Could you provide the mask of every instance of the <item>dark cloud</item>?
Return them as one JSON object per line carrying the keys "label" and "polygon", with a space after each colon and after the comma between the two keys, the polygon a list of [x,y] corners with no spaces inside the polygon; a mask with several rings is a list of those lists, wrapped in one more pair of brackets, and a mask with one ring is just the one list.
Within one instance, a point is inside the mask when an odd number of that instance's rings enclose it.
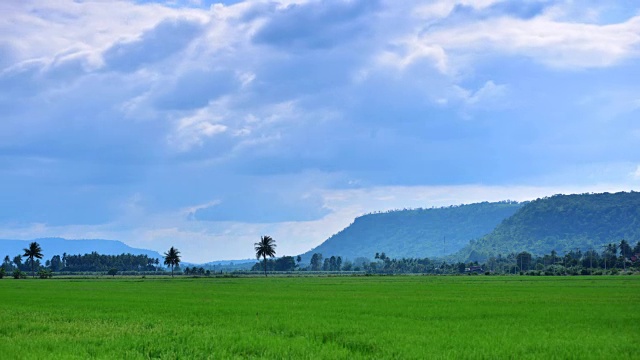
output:
{"label": "dark cloud", "polygon": [[117,43],[102,53],[108,70],[114,70],[127,72],[135,70],[146,64],[150,64],[161,61],[185,48],[203,29],[202,25],[196,22],[183,19],[165,20],[152,29],[144,33],[140,39],[135,41]]}

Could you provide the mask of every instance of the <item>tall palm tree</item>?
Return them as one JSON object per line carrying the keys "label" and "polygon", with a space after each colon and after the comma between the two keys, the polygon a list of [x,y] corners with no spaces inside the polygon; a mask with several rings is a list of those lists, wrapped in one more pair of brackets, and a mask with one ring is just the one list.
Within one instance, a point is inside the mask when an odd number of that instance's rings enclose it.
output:
{"label": "tall palm tree", "polygon": [[254,244],[255,246],[256,255],[257,259],[264,258],[264,264],[265,278],[267,275],[267,263],[266,256],[273,257],[276,255],[275,249],[276,245],[274,239],[267,235],[261,237],[260,241]]}
{"label": "tall palm tree", "polygon": [[175,248],[171,247],[168,252],[164,253],[165,258],[164,263],[165,265],[169,265],[171,268],[172,278],[174,274],[174,266],[177,266],[180,262],[180,255],[179,257],[180,252]]}
{"label": "tall palm tree", "polygon": [[35,263],[34,258],[41,259],[42,259],[43,255],[42,254],[42,250],[40,246],[37,242],[31,242],[28,248],[23,249],[24,251],[23,257],[28,257],[30,261],[31,264],[32,276],[35,277],[34,267]]}

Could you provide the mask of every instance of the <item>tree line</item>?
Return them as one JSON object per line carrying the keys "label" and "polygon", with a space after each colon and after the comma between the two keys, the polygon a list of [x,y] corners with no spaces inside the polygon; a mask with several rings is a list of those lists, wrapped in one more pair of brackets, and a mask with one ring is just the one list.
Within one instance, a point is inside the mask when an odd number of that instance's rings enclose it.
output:
{"label": "tree line", "polygon": [[628,241],[622,240],[618,243],[611,243],[603,247],[598,251],[594,249],[583,251],[576,249],[561,255],[554,250],[547,254],[535,256],[525,251],[493,256],[484,262],[473,261],[465,262],[447,262],[440,259],[418,258],[402,258],[398,259],[389,257],[383,252],[375,254],[373,262],[364,257],[342,263],[340,256],[323,259],[322,253],[314,253],[308,267],[299,266],[300,271],[360,271],[368,273],[387,274],[419,273],[430,274],[456,274],[469,273],[547,275],[588,275],[615,274],[622,270],[640,271],[640,241],[633,248]]}
{"label": "tree line", "polygon": [[65,253],[61,255],[55,255],[43,263],[41,260],[43,258],[41,246],[36,242],[31,242],[29,247],[24,249],[24,253],[16,255],[12,258],[6,255],[0,268],[1,275],[12,273],[14,277],[18,278],[23,277],[25,273],[30,272],[35,277],[37,270],[39,277],[51,277],[52,273],[61,272],[111,272],[115,271],[125,272],[129,271],[142,272],[155,272],[163,269],[159,265],[159,259],[150,257],[146,255],[121,254],[119,255],[105,255],[94,252],[87,254],[82,254],[73,255]]}
{"label": "tree line", "polygon": [[[364,257],[343,261],[342,256],[332,256],[325,259],[321,253],[314,253],[308,265],[301,265],[301,257],[284,256],[274,259],[276,244],[274,239],[265,235],[254,246],[258,261],[250,270],[255,272],[263,271],[266,277],[269,272],[311,271],[334,272],[362,272],[374,274],[403,274],[407,273],[440,274],[480,273],[491,274],[562,275],[616,274],[620,271],[640,271],[640,241],[633,248],[627,240],[605,245],[599,251],[592,249],[584,252],[579,249],[572,250],[561,255],[554,250],[547,254],[535,256],[525,251],[503,255],[492,256],[485,262],[472,261],[468,262],[447,262],[439,259],[419,258],[390,258],[383,252],[375,254],[373,262]],[[82,255],[55,255],[42,266],[42,250],[38,242],[32,242],[22,255],[15,256],[12,261],[7,254],[0,269],[0,278],[12,271],[14,278],[23,278],[29,270],[32,276],[36,277],[36,270],[41,278],[51,277],[53,272],[98,272],[105,271],[110,275],[115,275],[120,271],[152,271],[165,270],[159,266],[159,259],[150,258],[146,255],[123,254],[119,255],[101,255],[95,252]],[[172,277],[179,266],[181,259],[179,250],[172,246],[164,255],[164,265],[170,267]],[[182,272],[186,275],[211,275],[210,271],[203,268],[187,267]]]}

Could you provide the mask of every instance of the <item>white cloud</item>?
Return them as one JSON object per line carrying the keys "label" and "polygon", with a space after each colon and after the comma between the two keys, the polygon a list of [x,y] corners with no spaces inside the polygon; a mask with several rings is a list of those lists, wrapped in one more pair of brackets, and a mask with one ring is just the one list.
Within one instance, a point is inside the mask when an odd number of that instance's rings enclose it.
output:
{"label": "white cloud", "polygon": [[383,66],[390,66],[398,68],[400,70],[404,70],[411,65],[422,59],[426,59],[432,62],[434,67],[443,74],[447,74],[450,72],[447,55],[445,51],[440,45],[434,44],[427,44],[415,38],[401,41],[400,44],[409,49],[412,49],[406,54],[398,54],[397,52],[389,51],[385,51],[378,56],[377,63]]}
{"label": "white cloud", "polygon": [[502,107],[506,105],[502,102],[507,94],[508,88],[506,85],[496,85],[493,81],[489,80],[480,88],[474,92],[463,88],[459,86],[453,86],[466,105],[473,107],[479,108]]}
{"label": "white cloud", "polygon": [[53,59],[57,56],[78,53],[97,53],[118,41],[135,39],[145,30],[150,29],[161,21],[168,18],[183,17],[195,18],[203,21],[207,18],[205,12],[189,8],[181,9],[172,8],[152,3],[139,5],[123,1],[106,2],[98,1],[81,2],[69,0],[59,1],[34,2],[24,1],[4,1],[0,3],[0,13],[13,15],[0,18],[0,42],[8,42],[16,51],[17,62],[32,59]]}
{"label": "white cloud", "polygon": [[632,175],[634,179],[639,180],[640,180],[640,165],[638,165],[636,169],[631,175]]}
{"label": "white cloud", "polygon": [[174,130],[168,137],[169,144],[181,151],[187,151],[196,146],[202,146],[206,138],[210,138],[215,135],[223,133],[227,131],[228,127],[220,123],[224,118],[220,115],[212,112],[212,108],[208,107],[197,110],[192,116],[184,117],[178,120]]}
{"label": "white cloud", "polygon": [[[500,17],[466,23],[457,26],[431,30],[402,41],[406,49],[398,63],[405,66],[422,58],[430,58],[437,64],[441,64],[444,57],[450,58],[454,53],[457,57],[472,56],[486,56],[494,52],[527,56],[547,65],[560,68],[573,67],[586,68],[611,66],[623,60],[638,56],[640,45],[640,17],[634,17],[621,24],[602,25],[559,21],[549,16],[540,16],[528,20],[506,17]],[[433,49],[444,49],[444,54],[434,55]]]}

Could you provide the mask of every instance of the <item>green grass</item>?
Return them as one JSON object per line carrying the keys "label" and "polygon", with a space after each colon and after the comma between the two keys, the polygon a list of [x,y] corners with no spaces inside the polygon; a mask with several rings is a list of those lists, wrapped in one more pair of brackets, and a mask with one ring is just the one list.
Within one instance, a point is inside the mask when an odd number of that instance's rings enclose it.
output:
{"label": "green grass", "polygon": [[639,358],[640,324],[640,276],[599,277],[496,277],[474,276],[448,277],[402,276],[398,277],[365,277],[166,279],[104,279],[0,280],[0,359],[138,359],[157,358],[172,359],[275,358],[298,359],[424,359],[428,358],[519,359],[533,358],[566,359]]}

